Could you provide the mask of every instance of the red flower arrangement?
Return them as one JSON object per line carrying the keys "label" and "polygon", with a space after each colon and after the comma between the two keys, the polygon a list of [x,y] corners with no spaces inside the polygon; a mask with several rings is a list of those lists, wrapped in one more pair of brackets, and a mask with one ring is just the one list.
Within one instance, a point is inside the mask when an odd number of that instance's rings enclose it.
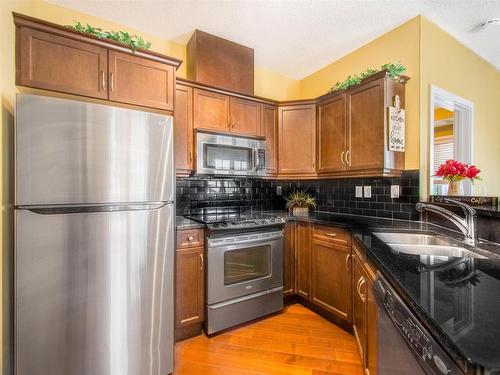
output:
{"label": "red flower arrangement", "polygon": [[468,178],[473,182],[482,179],[477,175],[482,171],[473,165],[470,165],[453,160],[448,160],[443,164],[441,164],[436,172],[435,176],[441,177],[445,180],[450,181],[460,181]]}

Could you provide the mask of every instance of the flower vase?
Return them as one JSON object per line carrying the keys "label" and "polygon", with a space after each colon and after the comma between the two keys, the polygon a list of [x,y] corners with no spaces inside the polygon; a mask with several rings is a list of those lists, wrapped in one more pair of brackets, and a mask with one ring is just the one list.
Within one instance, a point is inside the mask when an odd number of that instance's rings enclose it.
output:
{"label": "flower vase", "polygon": [[448,188],[448,196],[458,196],[463,195],[463,188],[462,181],[456,180],[451,180],[453,181],[449,181]]}
{"label": "flower vase", "polygon": [[307,216],[309,211],[309,208],[307,207],[294,207],[292,211],[292,215],[295,216]]}

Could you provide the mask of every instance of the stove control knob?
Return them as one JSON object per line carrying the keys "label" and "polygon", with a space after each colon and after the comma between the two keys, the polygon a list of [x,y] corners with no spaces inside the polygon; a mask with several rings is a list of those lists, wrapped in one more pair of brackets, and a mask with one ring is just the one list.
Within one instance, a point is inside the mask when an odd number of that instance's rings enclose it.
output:
{"label": "stove control knob", "polygon": [[214,229],[215,228],[219,227],[219,225],[220,224],[216,223],[214,224],[213,225]]}
{"label": "stove control knob", "polygon": [[221,225],[221,226],[226,227],[227,227],[227,223],[226,222],[222,222]]}

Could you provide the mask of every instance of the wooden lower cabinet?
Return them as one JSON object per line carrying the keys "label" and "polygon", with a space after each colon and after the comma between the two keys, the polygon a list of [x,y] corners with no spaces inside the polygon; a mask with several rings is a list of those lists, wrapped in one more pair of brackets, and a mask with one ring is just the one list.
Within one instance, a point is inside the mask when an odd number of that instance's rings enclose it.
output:
{"label": "wooden lower cabinet", "polygon": [[366,374],[373,375],[377,374],[378,309],[378,305],[376,300],[375,281],[375,271],[372,265],[368,264],[363,250],[359,246],[353,245],[353,273],[354,273],[352,290],[354,294],[353,301],[353,326],[356,339],[357,340],[364,368]]}
{"label": "wooden lower cabinet", "polygon": [[331,313],[348,322],[352,322],[351,269],[351,251],[350,247],[341,246],[327,241],[312,239],[311,264],[311,301]]}
{"label": "wooden lower cabinet", "polygon": [[366,295],[366,320],[367,332],[366,355],[365,365],[366,367],[366,372],[370,375],[377,375],[378,342],[377,344],[378,336],[378,305],[376,299],[374,282],[369,277],[367,282]]}
{"label": "wooden lower cabinet", "polygon": [[295,283],[295,223],[290,222],[285,225],[284,231],[283,252],[283,280],[284,296],[287,297],[296,294]]}
{"label": "wooden lower cabinet", "polygon": [[296,266],[295,270],[296,290],[296,294],[306,299],[310,299],[311,253],[311,225],[306,222],[301,222],[299,221],[295,223],[295,248]]}
{"label": "wooden lower cabinet", "polygon": [[355,337],[358,344],[358,348],[363,361],[363,365],[365,365],[366,339],[367,324],[366,321],[366,306],[365,302],[366,298],[366,283],[363,285],[364,273],[362,266],[362,261],[356,252],[353,252],[353,282],[352,286],[353,296],[353,328]]}
{"label": "wooden lower cabinet", "polygon": [[[202,243],[199,247],[199,242],[195,242],[198,246],[183,245],[184,241],[182,233],[178,232],[178,244],[176,252],[175,303],[175,334],[176,340],[181,340],[201,333],[201,324],[204,319],[205,300],[204,297],[204,248]],[[189,238],[195,238],[194,231],[186,231]]]}

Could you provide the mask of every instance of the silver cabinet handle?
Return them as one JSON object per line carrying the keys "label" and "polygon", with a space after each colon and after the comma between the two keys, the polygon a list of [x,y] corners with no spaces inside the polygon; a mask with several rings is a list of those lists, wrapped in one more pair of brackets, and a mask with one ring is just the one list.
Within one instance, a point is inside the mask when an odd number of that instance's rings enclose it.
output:
{"label": "silver cabinet handle", "polygon": [[342,166],[343,165],[345,164],[344,159],[344,155],[345,151],[342,151],[340,158],[341,162]]}
{"label": "silver cabinet handle", "polygon": [[194,237],[193,236],[189,236],[188,239],[188,241],[193,241],[194,239]]}
{"label": "silver cabinet handle", "polygon": [[106,83],[105,74],[104,70],[101,70],[101,79],[102,89],[105,90],[106,88]]}
{"label": "silver cabinet handle", "polygon": [[349,270],[350,268],[349,259],[350,261],[351,255],[352,254],[348,254],[345,261],[346,265],[346,269]]}
{"label": "silver cabinet handle", "polygon": [[203,270],[204,266],[204,258],[202,253],[199,254],[200,258],[200,270]]}
{"label": "silver cabinet handle", "polygon": [[114,90],[114,76],[113,72],[110,72],[110,88],[113,93]]}
{"label": "silver cabinet handle", "polygon": [[349,166],[350,164],[349,153],[350,155],[350,150],[347,150],[345,154],[345,160],[347,165]]}

